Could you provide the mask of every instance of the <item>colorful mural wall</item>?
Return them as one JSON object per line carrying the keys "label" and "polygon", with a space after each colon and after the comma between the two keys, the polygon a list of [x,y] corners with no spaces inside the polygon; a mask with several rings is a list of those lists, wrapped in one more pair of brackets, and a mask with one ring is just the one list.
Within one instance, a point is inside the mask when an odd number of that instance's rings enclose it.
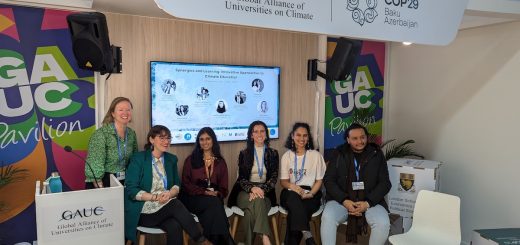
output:
{"label": "colorful mural wall", "polygon": [[95,129],[95,105],[93,72],[78,69],[73,55],[71,40],[65,17],[71,12],[48,9],[4,5],[0,4],[0,244],[13,244],[21,242],[33,242],[36,238],[35,210],[34,206],[35,180],[45,180],[51,172],[58,171],[61,176],[64,190],[78,190],[84,188],[84,162],[70,153],[64,151],[63,146],[71,146],[78,155],[85,156],[89,137]]}
{"label": "colorful mural wall", "polygon": [[[385,43],[377,42],[364,41],[360,55],[357,59],[352,74],[346,80],[340,81],[327,81],[326,86],[325,113],[324,127],[325,149],[325,158],[330,159],[331,150],[345,142],[343,136],[346,129],[354,122],[358,122],[366,126],[371,135],[371,140],[377,143],[381,143],[382,129],[383,102],[385,59]],[[328,40],[327,57],[331,57],[336,46],[336,39],[330,37]]]}

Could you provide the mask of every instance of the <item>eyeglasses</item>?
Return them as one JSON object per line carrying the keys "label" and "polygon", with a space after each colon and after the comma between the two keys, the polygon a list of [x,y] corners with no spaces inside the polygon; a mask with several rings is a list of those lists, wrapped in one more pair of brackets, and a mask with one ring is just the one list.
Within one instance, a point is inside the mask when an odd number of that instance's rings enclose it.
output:
{"label": "eyeglasses", "polygon": [[167,142],[171,141],[171,137],[165,136],[156,136],[162,141],[169,141]]}

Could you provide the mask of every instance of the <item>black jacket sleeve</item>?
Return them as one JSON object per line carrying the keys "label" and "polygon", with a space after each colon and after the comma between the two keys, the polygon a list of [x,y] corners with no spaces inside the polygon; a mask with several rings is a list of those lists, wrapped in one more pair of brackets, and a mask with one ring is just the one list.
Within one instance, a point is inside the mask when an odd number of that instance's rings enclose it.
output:
{"label": "black jacket sleeve", "polygon": [[339,181],[344,180],[346,185],[346,172],[341,174],[341,164],[345,164],[345,159],[343,155],[338,153],[337,157],[334,158],[328,165],[323,179],[325,188],[326,190],[326,194],[328,198],[336,201],[341,204],[345,200],[349,198],[345,190],[341,186]]}
{"label": "black jacket sleeve", "polygon": [[240,185],[241,189],[248,193],[250,192],[250,191],[253,186],[251,182],[249,180],[250,175],[252,166],[246,163],[245,154],[243,150],[239,154],[239,162],[238,160],[239,174],[237,179],[237,183]]}
{"label": "black jacket sleeve", "polygon": [[365,198],[368,203],[372,207],[384,201],[384,198],[390,190],[392,186],[389,177],[387,163],[385,159],[384,155],[381,150],[378,150],[376,157],[376,160],[378,164],[378,170],[376,178],[377,178],[377,184],[370,192],[365,194]]}

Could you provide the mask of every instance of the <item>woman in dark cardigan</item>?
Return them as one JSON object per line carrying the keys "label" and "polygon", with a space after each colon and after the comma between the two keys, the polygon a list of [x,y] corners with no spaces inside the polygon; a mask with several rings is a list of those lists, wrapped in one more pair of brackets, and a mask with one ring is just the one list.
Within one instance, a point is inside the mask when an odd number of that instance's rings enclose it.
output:
{"label": "woman in dark cardigan", "polygon": [[269,238],[271,235],[268,219],[268,212],[271,206],[276,206],[275,186],[278,176],[279,160],[278,151],[269,147],[269,136],[266,124],[261,121],[255,121],[248,127],[247,140],[247,147],[240,152],[238,165],[239,169],[239,175],[228,200],[228,206],[236,205],[244,211],[244,217],[241,223],[246,234],[245,245],[253,244],[254,234],[260,234],[264,245],[271,244]]}
{"label": "woman in dark cardigan", "polygon": [[213,130],[209,127],[205,127],[200,130],[197,136],[195,147],[191,155],[186,158],[183,169],[182,178],[182,188],[181,200],[187,206],[188,210],[197,216],[202,227],[204,235],[214,244],[235,244],[229,232],[229,223],[225,211],[223,200],[228,194],[228,171],[226,163],[221,154],[217,138]]}

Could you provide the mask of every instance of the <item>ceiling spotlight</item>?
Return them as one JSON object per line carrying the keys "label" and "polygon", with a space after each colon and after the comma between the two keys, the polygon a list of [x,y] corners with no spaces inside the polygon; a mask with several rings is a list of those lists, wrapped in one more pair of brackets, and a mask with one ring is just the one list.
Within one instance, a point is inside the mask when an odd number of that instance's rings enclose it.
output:
{"label": "ceiling spotlight", "polygon": [[412,42],[402,42],[403,45],[408,46],[412,44]]}

